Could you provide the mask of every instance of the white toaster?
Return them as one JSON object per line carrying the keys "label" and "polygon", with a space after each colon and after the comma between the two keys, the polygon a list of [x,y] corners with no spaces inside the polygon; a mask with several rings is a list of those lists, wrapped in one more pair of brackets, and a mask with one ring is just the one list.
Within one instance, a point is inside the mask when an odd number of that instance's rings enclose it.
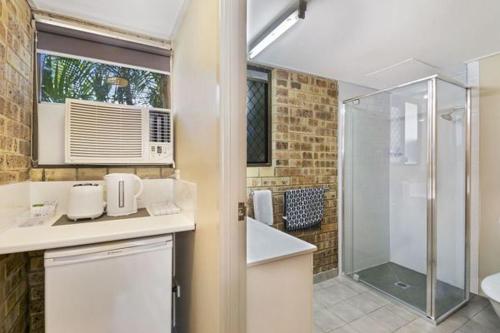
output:
{"label": "white toaster", "polygon": [[93,219],[101,216],[104,212],[105,205],[103,193],[103,188],[101,185],[93,183],[74,184],[70,191],[68,210],[67,214],[68,218],[73,220],[84,219]]}

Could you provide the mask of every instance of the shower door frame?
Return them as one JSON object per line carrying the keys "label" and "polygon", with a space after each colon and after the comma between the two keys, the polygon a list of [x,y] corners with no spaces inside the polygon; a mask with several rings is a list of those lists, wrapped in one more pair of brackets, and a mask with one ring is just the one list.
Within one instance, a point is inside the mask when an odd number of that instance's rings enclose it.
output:
{"label": "shower door frame", "polygon": [[[342,120],[341,150],[340,155],[342,170],[341,192],[342,194],[341,207],[343,225],[345,220],[345,166],[345,122],[347,110],[346,104],[368,97],[382,93],[424,82],[428,82],[427,139],[427,222],[427,253],[426,258],[427,262],[426,283],[426,307],[425,316],[436,324],[444,320],[467,303],[470,299],[470,237],[471,165],[471,90],[459,82],[435,75],[434,75],[364,95],[348,99],[343,101]],[[437,183],[437,86],[438,80],[449,83],[464,89],[466,94],[465,140],[465,214],[465,220],[464,269],[464,287],[465,299],[460,303],[443,314],[436,318],[437,268],[437,207],[436,203]],[[344,261],[346,243],[344,239],[345,235],[345,224],[342,229],[342,261]],[[387,293],[386,294],[405,305],[412,306]]]}

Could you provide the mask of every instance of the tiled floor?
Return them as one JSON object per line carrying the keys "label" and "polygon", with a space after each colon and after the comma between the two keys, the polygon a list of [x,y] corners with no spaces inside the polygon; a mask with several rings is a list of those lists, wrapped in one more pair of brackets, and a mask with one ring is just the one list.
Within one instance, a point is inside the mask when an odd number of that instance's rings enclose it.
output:
{"label": "tiled floor", "polygon": [[474,296],[468,305],[437,326],[385,296],[363,285],[345,277],[338,277],[314,285],[314,311],[315,333],[384,333],[388,332],[411,333],[500,333],[500,320],[494,312],[490,304],[485,298]]}

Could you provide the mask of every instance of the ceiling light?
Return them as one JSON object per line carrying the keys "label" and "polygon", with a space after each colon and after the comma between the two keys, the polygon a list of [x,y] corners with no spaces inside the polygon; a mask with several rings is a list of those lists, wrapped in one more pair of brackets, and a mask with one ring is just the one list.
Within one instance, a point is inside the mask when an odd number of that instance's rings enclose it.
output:
{"label": "ceiling light", "polygon": [[300,1],[299,8],[291,13],[285,16],[284,19],[280,20],[260,38],[254,43],[249,52],[249,59],[255,58],[259,54],[266,48],[275,41],[282,35],[291,28],[301,19],[305,18],[306,5],[306,1]]}

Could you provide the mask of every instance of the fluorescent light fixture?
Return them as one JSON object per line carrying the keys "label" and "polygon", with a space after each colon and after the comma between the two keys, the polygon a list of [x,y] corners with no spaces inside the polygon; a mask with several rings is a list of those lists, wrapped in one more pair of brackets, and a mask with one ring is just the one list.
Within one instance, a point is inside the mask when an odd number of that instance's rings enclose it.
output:
{"label": "fluorescent light fixture", "polygon": [[256,57],[259,54],[266,48],[292,27],[299,21],[300,17],[300,11],[301,10],[297,9],[278,24],[266,34],[265,33],[264,37],[259,39],[257,43],[253,46],[249,52],[249,58],[252,59]]}

